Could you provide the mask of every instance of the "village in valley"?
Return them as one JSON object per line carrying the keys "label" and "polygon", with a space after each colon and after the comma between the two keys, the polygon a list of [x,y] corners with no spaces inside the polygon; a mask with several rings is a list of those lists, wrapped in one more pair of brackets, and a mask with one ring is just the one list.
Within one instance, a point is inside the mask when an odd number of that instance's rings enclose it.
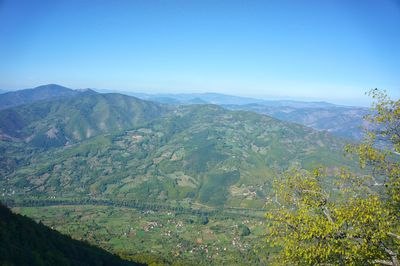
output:
{"label": "village in valley", "polygon": [[108,250],[121,256],[138,260],[152,258],[161,262],[198,261],[200,265],[205,265],[211,261],[225,261],[228,257],[235,263],[249,261],[260,263],[260,259],[256,254],[255,243],[261,243],[265,228],[265,222],[262,217],[258,218],[252,217],[241,217],[231,214],[212,216],[196,215],[167,210],[142,210],[130,208],[125,208],[93,206],[70,206],[23,207],[14,208],[17,212],[33,217],[54,229],[69,235],[77,239],[86,239],[91,243],[99,243]]}

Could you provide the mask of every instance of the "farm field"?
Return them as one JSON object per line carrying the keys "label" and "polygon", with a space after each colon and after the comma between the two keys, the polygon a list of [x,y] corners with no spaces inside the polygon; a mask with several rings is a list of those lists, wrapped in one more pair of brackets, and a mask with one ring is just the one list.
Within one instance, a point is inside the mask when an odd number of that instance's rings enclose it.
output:
{"label": "farm field", "polygon": [[268,259],[264,249],[262,257],[257,253],[257,248],[261,248],[260,244],[265,233],[265,221],[262,215],[249,217],[237,214],[220,212],[216,215],[207,216],[190,214],[167,210],[151,210],[91,205],[63,205],[61,206],[26,207],[15,207],[13,211],[30,217],[62,233],[67,234],[78,240],[84,240],[103,248],[122,257],[140,262],[179,265],[207,265],[211,262],[215,264],[244,265],[250,261],[253,265],[262,265]]}

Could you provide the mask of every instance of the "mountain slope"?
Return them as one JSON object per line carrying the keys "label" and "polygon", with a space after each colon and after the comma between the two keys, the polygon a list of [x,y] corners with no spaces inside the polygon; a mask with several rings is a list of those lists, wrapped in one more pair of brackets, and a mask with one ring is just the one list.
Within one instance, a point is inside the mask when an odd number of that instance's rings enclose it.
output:
{"label": "mountain slope", "polygon": [[322,132],[318,132],[300,125],[283,122],[264,115],[244,111],[233,112],[214,105],[192,105],[178,107],[160,117],[141,124],[128,124],[131,128],[123,128],[118,132],[94,137],[69,146],[46,150],[39,153],[25,151],[21,155],[21,144],[0,142],[0,149],[4,151],[0,161],[3,165],[2,174],[5,178],[0,181],[4,194],[79,197],[107,197],[115,199],[149,201],[168,201],[181,200],[216,206],[237,206],[248,207],[262,206],[270,194],[270,182],[289,166],[300,165],[309,169],[323,163],[328,166],[353,164],[342,159],[342,141]]}
{"label": "mountain slope", "polygon": [[80,241],[74,240],[69,237],[47,227],[40,223],[38,224],[27,217],[12,213],[9,209],[0,203],[0,264],[5,265],[94,265],[143,265],[132,262],[125,261],[116,256],[101,249]]}
{"label": "mountain slope", "polygon": [[253,111],[261,114],[265,114],[284,121],[298,123],[320,131],[322,130],[327,131],[337,136],[358,140],[363,139],[363,128],[367,125],[363,117],[369,113],[368,108],[356,107],[333,106],[321,107],[315,107],[287,106],[281,105],[271,106],[264,104],[248,104],[246,105],[225,105],[225,107],[231,110],[240,110]]}
{"label": "mountain slope", "polygon": [[83,93],[96,93],[93,91],[79,91],[70,89],[59,85],[53,84],[48,84],[31,89],[27,89],[15,91],[12,91],[0,94],[0,110],[12,107],[44,100],[47,100],[59,98],[73,97],[79,95]]}
{"label": "mountain slope", "polygon": [[[368,113],[368,109],[359,107],[351,107],[339,106],[324,102],[311,102],[284,100],[266,100],[215,93],[150,94],[127,92],[120,92],[124,94],[134,96],[141,99],[148,100],[164,104],[176,105],[205,104],[209,103],[216,104],[232,110],[241,110],[252,111],[268,115],[281,120],[298,123],[312,128],[318,130],[325,130],[337,136],[349,138],[356,140],[361,140],[363,136],[363,116]],[[7,93],[0,95],[0,110],[28,103],[32,103],[37,101],[50,100],[95,94],[92,90],[81,91],[69,89],[58,85],[54,85],[50,84],[31,89],[16,91]],[[22,122],[18,115],[8,114],[7,120],[11,121],[8,132],[0,131],[0,138],[12,140],[29,137],[31,135],[18,136],[18,134],[10,134],[10,131],[21,130],[17,127]],[[53,140],[54,145],[61,145],[67,142],[64,138],[61,141]],[[100,92],[111,92],[106,90],[97,90]],[[52,130],[48,134],[53,135]],[[92,135],[89,130],[88,135]]]}
{"label": "mountain slope", "polygon": [[35,146],[42,147],[61,146],[68,144],[101,134],[124,129],[147,121],[159,116],[167,110],[157,104],[137,99],[133,97],[117,94],[92,94],[83,96],[36,103],[15,107],[0,111],[0,139],[12,141],[25,141]]}
{"label": "mountain slope", "polygon": [[359,107],[341,106],[325,102],[311,102],[287,100],[266,100],[235,96],[216,93],[198,93],[176,94],[155,94],[131,93],[127,92],[128,94],[133,95],[139,98],[157,102],[175,105],[204,104],[208,103],[217,104],[231,110],[242,110],[255,112],[268,115],[281,120],[297,123],[310,127],[317,130],[325,130],[337,136],[349,138],[356,140],[361,140],[363,136],[363,131],[362,127],[366,125],[362,117],[370,111],[366,108]]}

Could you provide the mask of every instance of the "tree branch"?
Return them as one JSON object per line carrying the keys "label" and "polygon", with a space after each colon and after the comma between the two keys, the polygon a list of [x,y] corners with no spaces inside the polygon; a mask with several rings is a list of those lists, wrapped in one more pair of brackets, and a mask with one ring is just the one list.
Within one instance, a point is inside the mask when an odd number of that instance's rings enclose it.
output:
{"label": "tree branch", "polygon": [[385,265],[388,265],[393,266],[393,263],[391,261],[376,259],[378,260],[374,260],[373,263]]}
{"label": "tree branch", "polygon": [[399,240],[400,240],[400,235],[395,234],[391,232],[386,233],[390,236],[391,236]]}
{"label": "tree branch", "polygon": [[325,205],[323,208],[323,212],[329,221],[332,223],[334,222],[327,207]]}
{"label": "tree branch", "polygon": [[391,256],[392,260],[392,265],[395,266],[400,266],[400,264],[397,257],[397,253],[396,253],[391,250],[387,248],[385,248],[385,251]]}

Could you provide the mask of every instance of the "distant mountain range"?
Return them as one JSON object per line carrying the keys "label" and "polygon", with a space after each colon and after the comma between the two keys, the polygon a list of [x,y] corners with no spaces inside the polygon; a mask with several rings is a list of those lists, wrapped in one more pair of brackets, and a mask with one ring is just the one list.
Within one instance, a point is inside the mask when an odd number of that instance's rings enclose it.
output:
{"label": "distant mountain range", "polygon": [[283,106],[288,106],[298,108],[321,108],[339,106],[331,103],[321,101],[315,102],[309,101],[311,102],[288,100],[268,100],[237,96],[229,95],[218,93],[185,93],[173,94],[169,93],[159,94],[151,94],[122,91],[104,90],[100,90],[92,89],[101,93],[108,93],[115,92],[136,97],[142,99],[164,103],[169,104],[206,104],[229,105],[236,105],[259,104],[278,107]]}
{"label": "distant mountain range", "polygon": [[40,223],[39,224],[27,217],[17,214],[12,213],[8,208],[0,203],[0,265],[30,265],[34,266],[45,265],[108,265],[119,265],[123,266],[144,265],[122,260],[117,256],[109,253],[104,250],[81,241],[75,240],[69,237],[51,229]]}
{"label": "distant mountain range", "polygon": [[[363,130],[367,125],[362,118],[369,112],[369,108],[334,105],[326,102],[309,102],[285,100],[278,100],[274,101],[228,95],[216,93],[162,94],[151,94],[127,92],[120,92],[122,93],[142,99],[162,104],[175,105],[216,104],[231,110],[242,110],[251,111],[271,116],[278,119],[301,124],[320,131],[327,131],[337,136],[343,137],[355,140],[361,140],[363,137]],[[49,84],[35,88],[9,92],[0,95],[0,110],[29,103],[59,99],[69,98],[79,96],[100,94],[91,89],[81,90],[74,90],[54,84]],[[21,133],[18,127],[22,121],[16,117],[13,125],[10,125],[8,132],[14,130],[19,130],[10,135],[6,132],[0,132],[3,138],[7,135],[14,137]],[[100,92],[107,92],[107,90],[97,90]],[[10,113],[9,116],[16,115]],[[29,137],[25,133],[24,137]],[[92,135],[88,131],[87,134]]]}
{"label": "distant mountain range", "polygon": [[166,104],[175,105],[206,104],[216,104],[231,110],[246,110],[268,115],[281,120],[297,123],[307,126],[320,131],[325,130],[337,136],[348,138],[355,140],[361,140],[363,137],[363,130],[367,125],[362,118],[369,113],[369,109],[362,107],[343,106],[325,102],[310,102],[286,100],[266,100],[244,97],[234,96],[216,93],[198,93],[176,94],[155,94],[133,93],[125,92],[125,93],[139,98]]}
{"label": "distant mountain range", "polygon": [[281,120],[301,124],[320,131],[327,131],[337,136],[355,140],[360,140],[363,138],[364,130],[368,125],[364,119],[364,118],[369,112],[369,108],[357,107],[330,106],[324,107],[309,107],[279,106],[271,106],[264,104],[247,104],[245,105],[222,105],[226,108],[233,110],[243,110],[256,112],[262,114],[268,115]]}

